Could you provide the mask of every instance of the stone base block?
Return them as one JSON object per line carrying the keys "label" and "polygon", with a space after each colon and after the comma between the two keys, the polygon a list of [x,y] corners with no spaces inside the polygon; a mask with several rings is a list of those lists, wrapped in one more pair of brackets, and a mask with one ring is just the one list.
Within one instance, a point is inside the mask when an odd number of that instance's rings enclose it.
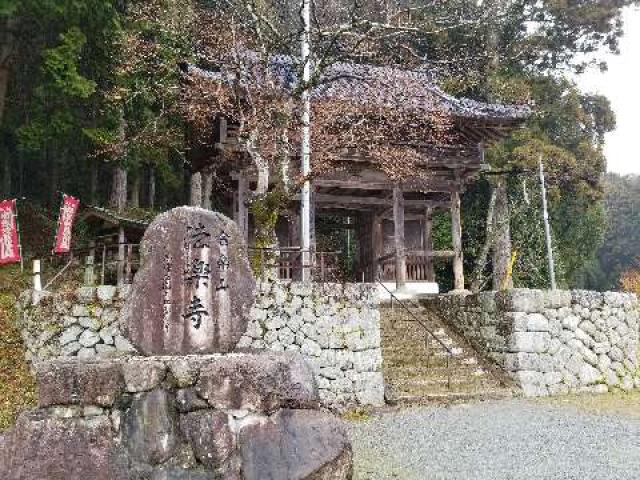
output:
{"label": "stone base block", "polygon": [[341,480],[351,478],[351,449],[343,423],[332,415],[318,411],[318,391],[311,371],[301,355],[289,353],[261,353],[175,357],[140,357],[103,361],[60,360],[37,365],[37,378],[40,388],[39,409],[22,415],[15,428],[0,437],[0,472],[3,480],[137,480],[142,479],[165,480],[256,480],[260,479],[297,480]]}

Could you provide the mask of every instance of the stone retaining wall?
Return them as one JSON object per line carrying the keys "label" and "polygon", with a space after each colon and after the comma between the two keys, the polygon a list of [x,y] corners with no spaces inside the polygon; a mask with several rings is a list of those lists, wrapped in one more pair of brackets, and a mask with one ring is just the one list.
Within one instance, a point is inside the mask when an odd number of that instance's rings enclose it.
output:
{"label": "stone retaining wall", "polygon": [[376,286],[369,284],[327,284],[264,282],[258,285],[258,293],[255,305],[251,313],[252,318],[245,335],[239,342],[238,347],[260,349],[265,348],[277,351],[299,351],[307,358],[316,374],[321,398],[324,404],[336,407],[359,405],[384,405],[384,383],[381,370],[382,360],[380,341],[380,314],[376,297]]}
{"label": "stone retaining wall", "polygon": [[614,389],[630,390],[640,385],[637,354],[639,305],[635,295],[611,292],[603,293],[583,291],[551,291],[516,289],[508,292],[488,292],[475,295],[446,295],[425,300],[425,304],[439,313],[443,320],[465,337],[474,348],[508,372],[528,397],[586,392],[604,392]]}
{"label": "stone retaining wall", "polygon": [[[382,405],[384,401],[384,385],[381,368],[379,313],[374,286],[355,284],[340,285],[331,284],[274,283],[259,283],[256,302],[247,331],[237,346],[237,350],[254,350],[295,351],[303,354],[315,372],[323,405],[334,409],[362,405]],[[22,297],[21,319],[28,360],[37,361],[60,357],[102,358],[135,355],[136,351],[123,333],[123,321],[120,317],[120,311],[128,292],[128,287],[99,286],[78,288],[75,292],[46,294],[34,305],[29,294]]]}
{"label": "stone retaining wall", "polygon": [[27,351],[27,360],[35,362],[60,357],[78,357],[83,358],[108,357],[135,354],[135,349],[122,333],[120,316],[120,312],[130,287],[98,286],[100,287],[81,287],[75,291],[52,294],[40,292],[25,292],[20,300],[20,324]]}

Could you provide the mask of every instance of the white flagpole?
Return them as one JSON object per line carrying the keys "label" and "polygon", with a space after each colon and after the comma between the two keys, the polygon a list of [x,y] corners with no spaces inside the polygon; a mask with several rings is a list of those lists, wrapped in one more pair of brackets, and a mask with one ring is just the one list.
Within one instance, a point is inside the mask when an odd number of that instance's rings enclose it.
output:
{"label": "white flagpole", "polygon": [[303,71],[302,76],[303,88],[301,97],[302,103],[302,131],[301,154],[301,172],[305,180],[301,192],[300,212],[301,228],[302,274],[302,280],[307,281],[311,279],[311,272],[309,268],[311,261],[311,207],[310,182],[308,178],[311,171],[310,164],[311,138],[310,115],[311,117],[310,92],[309,84],[311,79],[310,36],[311,12],[311,0],[302,0],[302,7],[301,14],[303,25],[301,37],[301,60],[303,64]]}
{"label": "white flagpole", "polygon": [[549,218],[547,200],[547,196],[542,157],[539,158],[539,172],[543,211],[543,218],[545,233],[547,252],[551,289],[556,291],[555,263],[553,253],[551,232]]}

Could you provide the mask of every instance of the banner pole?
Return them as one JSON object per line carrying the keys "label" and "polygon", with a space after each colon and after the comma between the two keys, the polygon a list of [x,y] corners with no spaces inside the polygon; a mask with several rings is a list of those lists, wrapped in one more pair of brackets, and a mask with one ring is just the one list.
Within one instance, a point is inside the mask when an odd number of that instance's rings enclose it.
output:
{"label": "banner pole", "polygon": [[61,196],[61,201],[60,206],[58,210],[58,215],[56,223],[56,228],[54,236],[52,249],[51,251],[51,255],[52,259],[55,255],[55,252],[58,233],[59,228],[60,224],[60,220],[63,206],[64,206],[64,193],[60,191],[57,192],[62,195]]}
{"label": "banner pole", "polygon": [[14,219],[16,223],[16,228],[18,239],[18,248],[20,256],[20,263],[21,273],[25,272],[24,271],[24,258],[21,241],[21,236],[19,219],[18,214],[18,199],[15,199],[15,206]]}

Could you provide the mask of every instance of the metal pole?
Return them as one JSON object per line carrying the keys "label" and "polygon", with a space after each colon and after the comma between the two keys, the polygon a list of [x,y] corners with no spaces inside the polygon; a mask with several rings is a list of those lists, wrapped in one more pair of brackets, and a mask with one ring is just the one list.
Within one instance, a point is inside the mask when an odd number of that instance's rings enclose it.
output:
{"label": "metal pole", "polygon": [[303,88],[301,97],[302,105],[301,173],[305,181],[302,187],[300,208],[301,216],[301,247],[303,259],[302,280],[309,281],[311,277],[309,268],[310,262],[311,233],[310,224],[311,207],[310,182],[308,178],[311,171],[310,164],[311,139],[310,120],[311,113],[310,94],[311,67],[310,48],[311,4],[311,0],[302,0],[301,16],[303,25],[301,37],[301,59],[303,63],[303,71],[302,76]]}
{"label": "metal pole", "polygon": [[21,241],[21,237],[20,226],[17,209],[18,208],[17,204],[17,200],[16,202],[15,207],[14,217],[16,225],[16,230],[18,238],[18,246],[20,258],[20,264],[21,272],[24,272],[24,258],[22,246]]}
{"label": "metal pole", "polygon": [[556,290],[555,264],[553,255],[552,240],[549,219],[546,188],[542,158],[539,158],[539,171],[541,190],[543,213],[543,218],[546,242],[548,260],[548,264],[551,288],[552,290]]}

